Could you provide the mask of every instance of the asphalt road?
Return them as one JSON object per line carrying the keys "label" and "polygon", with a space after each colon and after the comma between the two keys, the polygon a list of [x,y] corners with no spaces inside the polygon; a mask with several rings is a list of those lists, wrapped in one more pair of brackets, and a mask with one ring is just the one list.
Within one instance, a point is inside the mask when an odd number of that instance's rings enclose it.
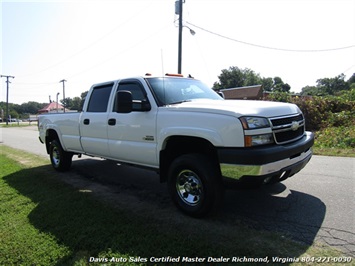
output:
{"label": "asphalt road", "polygon": [[[299,173],[280,184],[269,186],[256,190],[227,190],[224,204],[218,218],[225,223],[234,224],[241,220],[245,221],[252,227],[280,232],[298,241],[310,244],[314,241],[324,242],[343,251],[348,255],[355,257],[355,216],[354,212],[355,200],[355,158],[313,156],[310,163]],[[157,175],[151,172],[126,166],[118,166],[112,163],[93,159],[84,156],[73,163],[73,171],[90,178],[93,182],[99,182],[105,185],[116,186],[124,189],[128,188],[145,200],[151,201],[159,206],[167,205],[171,208],[165,184],[159,184]],[[0,143],[43,156],[47,156],[44,145],[39,142],[37,128],[33,127],[15,128],[0,128]]]}

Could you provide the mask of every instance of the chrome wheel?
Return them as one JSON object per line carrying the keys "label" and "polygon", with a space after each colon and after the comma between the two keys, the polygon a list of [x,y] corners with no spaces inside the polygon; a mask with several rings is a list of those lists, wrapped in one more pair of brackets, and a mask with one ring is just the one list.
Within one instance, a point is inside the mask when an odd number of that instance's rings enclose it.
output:
{"label": "chrome wheel", "polygon": [[50,152],[49,152],[51,164],[57,171],[61,171],[61,172],[69,170],[70,167],[72,162],[72,158],[73,154],[69,152],[64,151],[59,141],[57,140],[53,140],[50,144]]}
{"label": "chrome wheel", "polygon": [[222,201],[224,189],[221,180],[220,172],[213,160],[209,157],[203,154],[185,154],[176,158],[170,165],[168,175],[168,189],[174,203],[184,213],[193,217],[202,217],[217,210],[219,205]]}
{"label": "chrome wheel", "polygon": [[190,170],[182,170],[178,175],[177,179],[176,180],[176,187],[177,193],[183,202],[187,204],[187,205],[194,206],[200,203],[201,200],[203,196],[203,189],[202,182],[198,175],[192,171]]}
{"label": "chrome wheel", "polygon": [[60,152],[58,148],[59,147],[53,147],[52,152],[52,157],[51,155],[52,161],[52,163],[56,166],[58,166],[60,163]]}

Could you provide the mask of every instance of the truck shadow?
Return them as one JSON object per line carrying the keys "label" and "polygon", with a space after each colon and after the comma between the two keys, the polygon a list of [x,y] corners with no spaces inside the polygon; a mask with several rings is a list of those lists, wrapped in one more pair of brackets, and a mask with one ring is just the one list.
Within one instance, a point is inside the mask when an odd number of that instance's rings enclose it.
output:
{"label": "truck shadow", "polygon": [[[49,233],[75,253],[83,247],[87,250],[95,251],[94,254],[85,254],[82,256],[95,256],[109,248],[113,252],[145,257],[154,256],[251,256],[260,252],[247,248],[247,236],[243,234],[246,227],[255,229],[254,235],[261,231],[277,231],[303,243],[303,248],[292,251],[288,250],[285,254],[264,254],[270,256],[282,256],[297,257],[303,254],[314,240],[324,219],[326,208],[321,200],[310,195],[288,189],[281,184],[271,188],[256,190],[230,190],[226,192],[225,202],[220,212],[215,216],[201,220],[186,217],[176,210],[170,200],[165,184],[160,184],[157,174],[150,171],[118,165],[112,162],[92,159],[81,159],[73,163],[72,172],[62,174],[54,172],[49,165],[23,170],[5,177],[5,181],[23,195],[31,199],[37,205],[29,215],[29,220],[38,230]],[[47,173],[45,178],[57,180],[69,184],[76,189],[74,193],[79,198],[93,195],[94,201],[104,202],[106,205],[113,206],[117,213],[112,214],[115,221],[111,221],[105,210],[93,206],[88,209],[81,200],[68,202],[66,195],[57,195],[55,199],[50,195],[55,192],[37,173]],[[118,236],[119,227],[124,227],[132,233],[132,240],[122,239]],[[232,250],[233,242],[238,242],[242,237],[246,245],[245,250]],[[169,237],[170,233],[176,234],[187,233],[188,241],[182,243],[176,240],[174,236]],[[142,221],[142,216],[146,217],[144,226],[153,232],[143,234],[141,226],[134,221]],[[155,246],[156,254],[147,254],[143,245]],[[204,247],[209,252],[214,249],[215,255],[202,250],[196,255],[195,244],[199,248]],[[67,219],[76,215],[80,215],[79,221]],[[164,243],[160,243],[161,235],[168,236]],[[139,238],[140,245],[135,244],[135,238]],[[82,239],[72,239],[76,235],[80,235]],[[105,239],[105,242],[95,240],[96,238]],[[131,215],[120,215],[122,211]],[[63,234],[63,225],[67,229]],[[183,233],[181,228],[185,228]]]}
{"label": "truck shadow", "polygon": [[228,220],[240,219],[246,221],[251,228],[278,232],[297,241],[310,245],[314,242],[325,218],[326,208],[325,204],[318,198],[308,194],[293,190],[280,183],[276,184],[255,189],[246,190],[238,189],[227,190],[225,197],[225,204],[223,207],[223,217]]}
{"label": "truck shadow", "polygon": [[[235,187],[226,190],[225,199],[221,210],[214,219],[224,223],[234,223],[238,220],[245,221],[249,227],[270,231],[276,231],[303,243],[312,244],[324,220],[326,210],[326,206],[320,199],[308,194],[293,190],[287,187],[282,183],[272,185],[268,185],[255,189],[239,189]],[[131,195],[145,201],[151,201],[152,205],[156,204],[160,204],[160,208],[174,208],[170,200],[165,184],[160,184],[158,175],[153,172],[124,165],[118,167],[117,163],[108,161],[98,162],[91,160],[76,161],[76,166],[72,169],[78,173],[78,174],[107,185],[111,185],[125,190],[125,193],[133,193]]]}

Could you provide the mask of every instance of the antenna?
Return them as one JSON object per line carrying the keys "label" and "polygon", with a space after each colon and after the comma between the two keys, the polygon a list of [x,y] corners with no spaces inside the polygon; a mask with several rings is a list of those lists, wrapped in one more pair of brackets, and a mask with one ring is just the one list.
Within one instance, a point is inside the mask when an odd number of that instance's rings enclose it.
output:
{"label": "antenna", "polygon": [[166,104],[166,100],[165,85],[164,68],[164,64],[163,49],[161,49],[161,57],[162,73],[162,83],[163,97],[164,105]]}
{"label": "antenna", "polygon": [[164,69],[164,62],[163,49],[161,49],[161,65],[162,71],[162,75],[163,77],[165,72]]}

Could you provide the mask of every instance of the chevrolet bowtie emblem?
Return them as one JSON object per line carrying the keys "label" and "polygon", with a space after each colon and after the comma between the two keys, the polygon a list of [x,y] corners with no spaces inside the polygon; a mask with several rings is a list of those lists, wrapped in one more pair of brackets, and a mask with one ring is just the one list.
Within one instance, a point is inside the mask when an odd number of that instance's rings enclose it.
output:
{"label": "chevrolet bowtie emblem", "polygon": [[293,121],[291,124],[291,129],[292,131],[296,131],[300,126],[299,122],[297,121]]}

